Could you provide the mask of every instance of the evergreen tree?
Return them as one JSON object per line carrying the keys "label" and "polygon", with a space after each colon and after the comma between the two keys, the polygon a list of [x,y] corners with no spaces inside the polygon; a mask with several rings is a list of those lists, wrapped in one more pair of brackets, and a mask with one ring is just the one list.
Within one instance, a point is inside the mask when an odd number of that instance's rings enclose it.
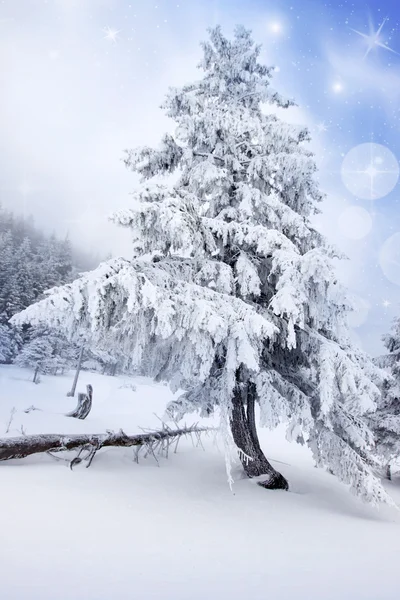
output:
{"label": "evergreen tree", "polygon": [[0,323],[0,363],[11,363],[18,350],[18,344],[20,341],[17,331],[13,328],[7,325]]}
{"label": "evergreen tree", "polygon": [[203,44],[202,79],[180,89],[170,89],[164,107],[176,124],[175,135],[165,135],[158,150],[145,147],[127,152],[126,165],[147,180],[178,171],[176,184],[148,182],[135,192],[133,208],[116,213],[113,221],[133,230],[134,260],[113,259],[22,313],[14,322],[47,323],[74,335],[90,331],[92,346],[117,352],[128,367],[140,365],[151,375],[169,381],[173,388],[187,391],[169,410],[179,417],[191,410],[208,414],[218,407],[223,424],[229,423],[242,463],[249,477],[264,475],[263,487],[287,489],[287,480],[274,469],[262,452],[256,430],[255,403],[260,404],[262,424],[271,428],[284,421],[292,438],[309,443],[318,465],[329,469],[366,499],[377,502],[386,495],[366,463],[374,439],[362,416],[375,408],[382,374],[367,358],[349,344],[346,327],[347,302],[331,266],[335,253],[309,223],[322,197],[314,178],[316,166],[305,144],[310,138],[307,130],[284,123],[268,111],[268,106],[288,107],[291,103],[270,88],[271,70],[258,62],[260,48],[254,45],[249,32],[239,26],[232,42],[225,38],[218,27],[210,32],[210,41]]}
{"label": "evergreen tree", "polygon": [[61,334],[57,331],[48,328],[39,327],[31,329],[29,338],[16,358],[14,362],[19,366],[27,368],[31,368],[43,374],[57,374],[58,371],[63,371],[73,366],[77,358],[77,349],[76,345],[72,344]]}
{"label": "evergreen tree", "polygon": [[31,244],[29,238],[25,238],[15,253],[14,266],[13,274],[11,275],[6,283],[7,297],[5,308],[6,313],[10,317],[23,309],[33,303],[36,298],[34,291],[34,282],[32,270],[32,253]]}
{"label": "evergreen tree", "polygon": [[[34,227],[32,218],[15,217],[0,205],[0,323],[7,326],[2,332],[2,346],[4,351],[0,352],[0,362],[10,362],[15,356],[24,341],[32,341],[34,334],[28,325],[20,333],[7,325],[9,320],[15,313],[19,312],[43,296],[44,292],[48,289],[71,280],[72,274],[79,271],[76,260],[82,256],[88,261],[84,254],[73,249],[68,237],[61,241],[54,236],[47,238],[39,230]],[[57,353],[60,369],[69,367],[72,357],[76,352],[76,348],[69,346]]]}
{"label": "evergreen tree", "polygon": [[58,259],[58,266],[57,266],[61,282],[64,282],[69,280],[73,268],[72,259],[72,246],[70,241],[67,236],[63,241],[59,242]]}
{"label": "evergreen tree", "polygon": [[11,281],[13,281],[16,273],[16,266],[14,244],[11,230],[8,229],[0,234],[0,262],[1,266],[0,273],[0,323],[6,323],[11,315],[6,314],[10,295],[10,289]]}
{"label": "evergreen tree", "polygon": [[84,357],[83,368],[89,370],[94,370],[99,371],[103,374],[115,375],[118,362],[118,358],[112,354],[112,352],[99,349],[100,348],[86,348],[84,353]]}
{"label": "evergreen tree", "polygon": [[400,459],[400,318],[396,318],[394,322],[390,333],[383,336],[383,340],[388,352],[386,355],[380,357],[375,361],[377,365],[387,370],[388,374],[382,385],[382,392],[381,397],[378,402],[378,408],[369,418],[370,425],[374,432],[376,440],[375,452],[378,460],[386,466],[387,470],[387,475],[391,478],[391,466],[396,460]]}

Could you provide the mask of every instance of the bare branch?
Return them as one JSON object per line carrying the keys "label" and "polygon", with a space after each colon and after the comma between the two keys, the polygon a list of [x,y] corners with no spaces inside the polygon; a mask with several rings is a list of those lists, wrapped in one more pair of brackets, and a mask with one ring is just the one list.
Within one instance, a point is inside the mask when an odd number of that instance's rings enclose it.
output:
{"label": "bare branch", "polygon": [[[172,440],[178,442],[182,436],[191,436],[193,442],[193,436],[209,431],[209,428],[194,425],[175,429],[170,428],[152,432],[133,435],[127,435],[122,429],[118,432],[109,431],[104,434],[74,434],[70,435],[58,434],[27,435],[9,438],[0,438],[0,461],[21,458],[38,453],[52,453],[62,451],[78,450],[78,454],[70,463],[71,469],[84,460],[90,464],[98,450],[104,447],[138,447],[135,457],[137,462],[140,449],[144,448],[156,458],[153,445],[162,443],[169,444]],[[82,456],[83,451],[87,454]],[[177,447],[176,443],[175,452]]]}
{"label": "bare branch", "polygon": [[17,411],[15,407],[14,407],[11,409],[10,416],[6,429],[5,434],[9,433],[10,427],[13,420],[14,416],[15,415]]}

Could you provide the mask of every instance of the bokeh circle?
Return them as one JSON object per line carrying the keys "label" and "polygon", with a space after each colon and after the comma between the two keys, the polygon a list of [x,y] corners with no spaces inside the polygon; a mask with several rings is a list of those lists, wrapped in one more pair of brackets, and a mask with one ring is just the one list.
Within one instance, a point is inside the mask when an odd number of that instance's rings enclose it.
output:
{"label": "bokeh circle", "polygon": [[360,206],[349,206],[338,216],[338,226],[340,231],[347,239],[358,240],[365,238],[370,232],[372,228],[372,220],[371,216],[367,210]]}
{"label": "bokeh circle", "polygon": [[382,246],[379,255],[379,263],[384,275],[391,282],[400,286],[400,232],[397,232],[387,239]]}
{"label": "bokeh circle", "polygon": [[363,325],[367,321],[370,309],[370,305],[369,302],[360,296],[355,294],[353,294],[350,298],[351,305],[353,310],[348,313],[347,319],[348,323],[351,328],[357,328]]}
{"label": "bokeh circle", "polygon": [[393,190],[397,183],[399,178],[399,164],[397,159],[393,153],[386,147],[380,144],[372,143],[364,143],[357,146],[350,150],[344,158],[341,169],[341,174],[343,182],[346,187],[352,194],[361,199],[368,200],[376,200],[387,195]]}

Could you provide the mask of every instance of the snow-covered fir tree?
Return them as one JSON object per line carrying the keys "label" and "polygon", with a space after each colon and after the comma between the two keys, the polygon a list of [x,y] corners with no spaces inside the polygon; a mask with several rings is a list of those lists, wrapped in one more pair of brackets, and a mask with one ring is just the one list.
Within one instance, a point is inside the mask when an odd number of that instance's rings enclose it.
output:
{"label": "snow-covered fir tree", "polygon": [[377,365],[387,370],[388,374],[381,387],[381,396],[378,402],[377,410],[369,416],[369,423],[374,432],[376,440],[375,453],[378,458],[386,467],[387,476],[391,478],[391,465],[395,463],[399,463],[400,457],[400,318],[396,318],[390,332],[382,337],[388,352],[374,361]]}
{"label": "snow-covered fir tree", "polygon": [[[0,351],[0,363],[12,361],[24,343],[32,339],[32,333],[29,328],[25,328],[22,332],[10,327],[9,320],[11,316],[25,308],[42,297],[45,290],[72,280],[72,274],[77,274],[81,269],[78,265],[90,262],[89,257],[73,248],[67,236],[64,240],[59,240],[54,236],[46,237],[41,231],[34,227],[32,219],[27,219],[15,216],[0,205],[0,324],[6,327],[2,332],[2,346],[5,351]],[[75,352],[75,348],[71,347],[71,352]]]}
{"label": "snow-covered fir tree", "polygon": [[22,310],[34,302],[37,297],[35,293],[34,285],[32,253],[31,244],[29,238],[25,238],[20,246],[16,249],[15,256],[15,263],[13,272],[8,280],[7,293],[7,298],[4,309],[7,314],[11,316]]}
{"label": "snow-covered fir tree", "polygon": [[[317,167],[307,146],[309,131],[278,120],[273,107],[289,107],[291,102],[281,97],[270,85],[272,70],[259,63],[260,50],[247,30],[238,26],[232,41],[223,36],[219,27],[210,32],[210,40],[203,44],[202,77],[192,84],[169,91],[163,108],[176,125],[174,134],[165,134],[158,149],[145,147],[127,152],[125,165],[142,176],[144,184],[134,192],[132,208],[115,213],[113,221],[132,230],[134,253],[133,260],[113,259],[72,283],[52,292],[50,296],[13,319],[17,323],[48,324],[73,336],[90,332],[92,346],[107,350],[112,348],[128,366],[141,366],[147,374],[169,381],[173,388],[187,390],[169,409],[177,418],[193,410],[207,415],[218,407],[223,426],[228,423],[245,471],[250,477],[263,476],[263,487],[287,489],[287,480],[267,461],[257,437],[255,403],[260,404],[261,424],[272,428],[285,421],[289,437],[309,444],[318,465],[327,468],[364,498],[376,502],[386,496],[366,461],[374,439],[362,416],[374,409],[379,396],[380,370],[348,342],[346,325],[347,303],[332,264],[335,253],[309,223],[322,197],[314,177]],[[160,176],[174,174],[174,183]]]}
{"label": "snow-covered fir tree", "polygon": [[19,366],[33,369],[35,373],[50,374],[56,374],[74,366],[76,362],[78,353],[78,347],[72,343],[63,335],[58,331],[39,326],[31,329],[29,339],[24,345],[14,362]]}
{"label": "snow-covered fir tree", "polygon": [[13,358],[17,353],[22,341],[16,329],[0,322],[0,363],[11,363]]}
{"label": "snow-covered fir tree", "polygon": [[84,355],[84,360],[82,364],[83,369],[100,371],[102,374],[115,375],[118,364],[118,358],[112,352],[100,349],[101,348],[92,348],[85,348]]}

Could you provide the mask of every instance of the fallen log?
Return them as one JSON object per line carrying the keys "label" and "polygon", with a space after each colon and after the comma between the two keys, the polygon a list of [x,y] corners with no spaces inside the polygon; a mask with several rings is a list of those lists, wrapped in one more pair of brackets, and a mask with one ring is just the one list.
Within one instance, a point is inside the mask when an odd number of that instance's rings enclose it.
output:
{"label": "fallen log", "polygon": [[90,384],[86,386],[87,388],[87,393],[78,393],[78,403],[75,409],[64,416],[80,419],[83,420],[89,415],[92,407],[93,388]]}
{"label": "fallen log", "polygon": [[[183,436],[196,436],[199,443],[201,433],[209,431],[213,428],[193,426],[173,429],[163,424],[163,430],[146,432],[134,435],[127,435],[122,429],[118,432],[109,432],[102,434],[43,434],[4,438],[0,438],[0,461],[24,458],[33,454],[66,451],[79,450],[78,454],[70,463],[71,467],[85,459],[89,467],[98,450],[104,447],[137,447],[136,461],[141,448],[145,448],[155,457],[156,452],[164,452],[168,457],[168,450],[171,443],[178,440]],[[81,457],[83,451],[87,454]]]}

